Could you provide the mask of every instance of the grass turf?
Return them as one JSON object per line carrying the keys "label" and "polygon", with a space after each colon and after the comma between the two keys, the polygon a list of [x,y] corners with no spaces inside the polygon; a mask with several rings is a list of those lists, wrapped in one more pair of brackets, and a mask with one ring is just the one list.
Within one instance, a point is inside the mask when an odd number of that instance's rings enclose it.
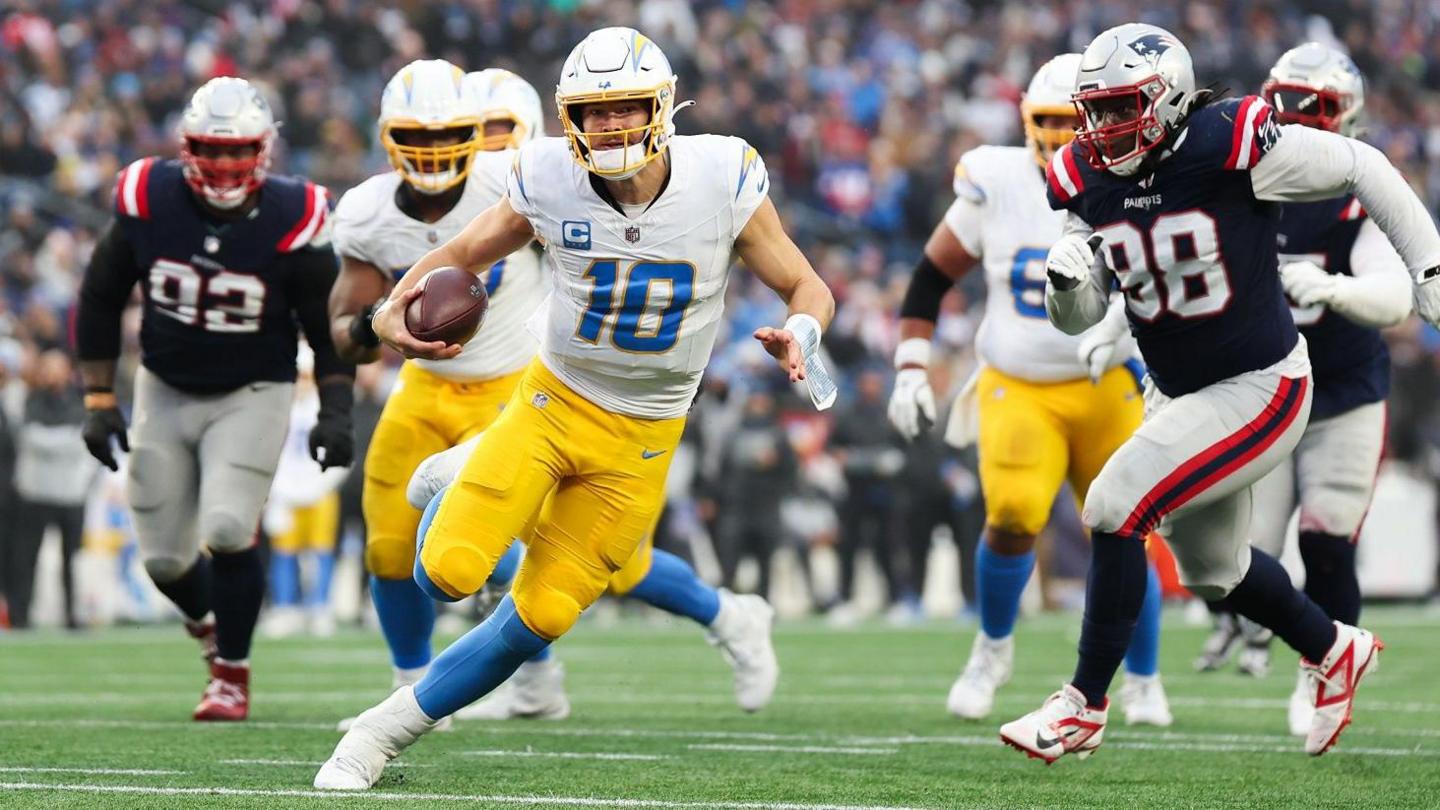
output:
{"label": "grass turf", "polygon": [[407,752],[373,792],[353,797],[307,796],[314,770],[338,740],[333,721],[378,701],[390,677],[379,637],[352,631],[330,640],[259,641],[252,720],[245,725],[198,725],[187,720],[204,680],[192,644],[177,627],[115,630],[89,635],[0,635],[0,807],[575,807],[701,808],[746,806],[801,810],[840,805],[933,808],[1127,807],[1202,808],[1440,807],[1440,706],[1428,688],[1440,655],[1436,617],[1419,609],[1367,610],[1366,622],[1388,642],[1382,667],[1363,687],[1356,720],[1334,753],[1312,760],[1285,731],[1285,700],[1293,683],[1293,654],[1277,645],[1274,672],[1259,682],[1230,672],[1199,676],[1189,666],[1205,632],[1168,615],[1162,662],[1177,721],[1171,730],[1127,730],[1116,710],[1103,749],[1085,763],[1068,758],[1049,768],[999,744],[997,725],[1037,706],[1073,667],[1077,617],[1041,617],[1020,626],[1016,674],[989,721],[965,724],[945,715],[944,696],[962,661],[974,628],[938,623],[904,630],[872,625],[842,632],[807,623],[781,626],[776,639],[784,675],[775,701],[765,712],[746,717],[731,702],[728,668],[693,627],[680,622],[584,623],[556,649],[564,663],[575,713],[565,722],[463,723],[455,733],[430,735]]}

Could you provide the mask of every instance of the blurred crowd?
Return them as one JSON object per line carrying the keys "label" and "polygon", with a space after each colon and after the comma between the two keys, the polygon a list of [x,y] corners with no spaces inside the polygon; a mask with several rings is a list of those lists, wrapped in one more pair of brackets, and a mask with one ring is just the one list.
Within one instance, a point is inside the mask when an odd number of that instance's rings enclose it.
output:
{"label": "blurred crowd", "polygon": [[[1166,26],[1189,44],[1200,80],[1237,93],[1254,92],[1279,54],[1308,38],[1340,43],[1366,74],[1365,137],[1388,153],[1434,209],[1440,199],[1440,17],[1422,0],[1211,1],[1138,3],[1121,0],[929,0],[877,3],[870,0],[549,0],[270,0],[9,0],[0,20],[0,532],[24,536],[4,566],[12,579],[28,560],[35,521],[60,527],[67,553],[81,543],[70,490],[64,492],[69,513],[15,506],[59,497],[55,488],[27,492],[25,480],[50,436],[79,436],[67,325],[85,260],[106,220],[115,172],[136,157],[175,154],[174,119],[194,88],[214,75],[242,75],[262,85],[283,124],[274,170],[308,175],[338,194],[386,166],[374,127],[381,86],[394,71],[415,58],[443,57],[470,70],[502,66],[527,77],[547,100],[565,54],[589,29],[632,24],[661,44],[680,76],[679,96],[698,102],[676,119],[680,131],[742,135],[763,153],[786,225],[835,292],[840,310],[826,342],[845,391],[838,411],[821,419],[776,381],[747,337],[753,326],[782,319],[774,297],[741,274],[732,286],[729,322],[691,428],[692,464],[680,470],[666,543],[710,537],[718,577],[734,579],[741,557],[766,559],[777,544],[831,545],[840,563],[834,586],[810,599],[818,607],[848,604],[857,552],[869,548],[893,600],[913,608],[926,580],[925,562],[934,527],[945,526],[961,551],[973,544],[980,513],[972,460],[939,444],[907,447],[889,432],[884,415],[899,300],[923,241],[950,201],[951,166],[962,152],[981,143],[1019,143],[1018,101],[1033,69],[1058,51],[1077,50],[1107,26],[1136,18]],[[1413,323],[1392,334],[1399,373],[1391,413],[1391,455],[1417,465],[1430,464],[1440,431],[1432,414],[1440,339]],[[947,301],[937,337],[950,361],[936,370],[936,391],[957,388],[973,363],[970,345],[984,293],[983,280],[973,273]],[[91,526],[112,532],[124,520],[111,486],[89,483]],[[369,374],[369,400],[383,399],[385,374]],[[127,321],[127,363],[134,368],[135,317]],[[74,478],[96,475],[82,459],[65,469]],[[18,528],[16,515],[42,515]]]}

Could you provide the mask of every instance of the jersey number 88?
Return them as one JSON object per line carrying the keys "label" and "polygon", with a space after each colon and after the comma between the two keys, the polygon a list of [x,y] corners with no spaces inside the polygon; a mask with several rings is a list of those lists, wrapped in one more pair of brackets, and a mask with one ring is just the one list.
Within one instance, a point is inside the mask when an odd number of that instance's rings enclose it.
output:
{"label": "jersey number 88", "polygon": [[1211,317],[1225,310],[1232,296],[1228,273],[1220,253],[1219,236],[1214,220],[1202,211],[1194,210],[1160,215],[1146,232],[1127,220],[1096,229],[1103,237],[1108,262],[1126,296],[1130,312],[1141,321],[1154,321],[1167,311],[1182,319]]}

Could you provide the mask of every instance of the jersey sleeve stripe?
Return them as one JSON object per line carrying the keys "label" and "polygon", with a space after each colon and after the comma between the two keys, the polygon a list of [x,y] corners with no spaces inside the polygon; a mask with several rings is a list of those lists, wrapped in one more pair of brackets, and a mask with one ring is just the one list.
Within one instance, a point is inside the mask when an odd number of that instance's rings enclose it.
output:
{"label": "jersey sleeve stripe", "polygon": [[138,216],[142,219],[148,219],[150,213],[148,201],[148,179],[154,162],[154,158],[146,158],[139,167],[139,177],[136,183],[135,196],[138,207]]}
{"label": "jersey sleeve stripe", "polygon": [[1260,115],[1267,108],[1257,97],[1247,96],[1238,107],[1232,139],[1232,149],[1224,167],[1231,170],[1242,170],[1250,168],[1259,158],[1255,135],[1260,123]]}
{"label": "jersey sleeve stripe", "polygon": [[1070,146],[1068,144],[1055,152],[1047,171],[1047,180],[1053,192],[1061,202],[1067,202],[1077,194],[1083,186],[1073,163]]}
{"label": "jersey sleeve stripe", "polygon": [[1358,198],[1354,198],[1342,211],[1340,219],[1343,221],[1351,221],[1360,219],[1364,217],[1365,213]]}
{"label": "jersey sleeve stripe", "polygon": [[318,230],[324,219],[326,210],[324,187],[306,181],[306,210],[295,226],[278,244],[278,251],[283,252],[290,252],[304,245]]}
{"label": "jersey sleeve stripe", "polygon": [[132,163],[123,170],[117,179],[115,203],[118,213],[126,216],[143,218],[148,215],[148,201],[145,194],[144,182],[147,178],[152,159],[143,159]]}

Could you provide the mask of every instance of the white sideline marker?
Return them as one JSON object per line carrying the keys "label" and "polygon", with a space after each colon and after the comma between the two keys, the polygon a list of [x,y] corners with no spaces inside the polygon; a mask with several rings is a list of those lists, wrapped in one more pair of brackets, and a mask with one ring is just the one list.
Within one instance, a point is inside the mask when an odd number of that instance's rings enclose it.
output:
{"label": "white sideline marker", "polygon": [[59,767],[0,766],[0,773],[72,774],[93,775],[161,776],[184,775],[187,771],[152,769],[103,768]]}
{"label": "white sideline marker", "polygon": [[529,757],[586,760],[637,761],[655,761],[673,758],[667,755],[644,754],[609,752],[545,752],[525,750],[496,750],[472,750],[460,752],[465,756],[499,757]]}

